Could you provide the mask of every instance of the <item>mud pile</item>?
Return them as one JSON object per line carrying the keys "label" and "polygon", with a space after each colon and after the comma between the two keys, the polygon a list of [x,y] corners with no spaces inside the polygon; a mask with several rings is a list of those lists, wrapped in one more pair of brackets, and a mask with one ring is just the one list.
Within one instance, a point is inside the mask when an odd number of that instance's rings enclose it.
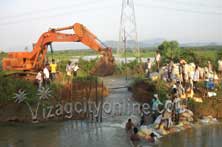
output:
{"label": "mud pile", "polygon": [[108,76],[113,74],[115,69],[115,65],[114,62],[104,60],[102,57],[96,64],[93,68],[93,70],[92,68],[90,72],[92,75],[99,76]]}

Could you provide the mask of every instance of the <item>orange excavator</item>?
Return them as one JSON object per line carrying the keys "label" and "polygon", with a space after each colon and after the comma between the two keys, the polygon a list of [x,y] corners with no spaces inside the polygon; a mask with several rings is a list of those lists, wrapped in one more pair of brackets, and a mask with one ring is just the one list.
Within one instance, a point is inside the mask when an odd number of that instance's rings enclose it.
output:
{"label": "orange excavator", "polygon": [[[92,49],[102,55],[101,56],[101,57],[93,69],[91,69],[91,73],[95,75],[102,76],[110,75],[113,73],[114,69],[114,57],[113,57],[111,48],[106,47],[100,40],[83,25],[79,23],[75,23],[74,25],[66,27],[50,29],[49,31],[42,34],[35,45],[34,46],[33,50],[30,52],[9,52],[7,57],[2,59],[2,64],[3,70],[14,71],[25,71],[27,72],[36,71],[43,68],[46,61],[46,57],[48,46],[50,46],[52,42],[80,42]],[[73,30],[74,32],[75,33],[71,34],[61,32],[67,30]]]}

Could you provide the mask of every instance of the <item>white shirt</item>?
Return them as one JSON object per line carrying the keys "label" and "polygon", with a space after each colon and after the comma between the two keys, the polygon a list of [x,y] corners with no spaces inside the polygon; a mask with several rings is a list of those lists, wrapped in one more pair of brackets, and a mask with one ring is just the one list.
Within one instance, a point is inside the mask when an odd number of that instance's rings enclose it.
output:
{"label": "white shirt", "polygon": [[42,76],[41,72],[38,72],[36,76],[36,78],[38,81],[42,81]]}
{"label": "white shirt", "polygon": [[181,103],[181,99],[179,98],[175,98],[173,102],[175,105],[175,109],[180,109],[181,108],[181,104],[179,103]]}
{"label": "white shirt", "polygon": [[222,71],[222,60],[218,60],[218,70],[221,71]]}
{"label": "white shirt", "polygon": [[151,61],[150,63],[149,61],[147,64],[148,67],[146,68],[151,69],[152,65]]}
{"label": "white shirt", "polygon": [[75,72],[79,69],[78,65],[75,65],[73,69]]}
{"label": "white shirt", "polygon": [[195,70],[193,74],[193,81],[199,81],[199,77],[200,73],[199,75],[199,70]]}
{"label": "white shirt", "polygon": [[45,67],[43,71],[44,75],[45,78],[48,79],[49,79],[49,75],[50,75],[49,71],[47,67]]}
{"label": "white shirt", "polygon": [[161,58],[160,54],[157,54],[156,56],[156,60],[157,62],[160,61],[160,56]]}
{"label": "white shirt", "polygon": [[72,65],[67,64],[66,67],[66,72],[71,72],[72,70]]}

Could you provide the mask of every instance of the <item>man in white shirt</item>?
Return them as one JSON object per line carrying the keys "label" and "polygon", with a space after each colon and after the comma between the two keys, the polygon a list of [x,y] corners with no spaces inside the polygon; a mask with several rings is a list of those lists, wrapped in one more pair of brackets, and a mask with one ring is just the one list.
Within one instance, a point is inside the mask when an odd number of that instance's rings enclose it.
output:
{"label": "man in white shirt", "polygon": [[160,63],[161,57],[159,50],[157,50],[156,53],[155,59],[157,67],[157,72],[159,72]]}
{"label": "man in white shirt", "polygon": [[192,90],[196,91],[197,89],[197,84],[199,80],[200,77],[199,68],[196,64],[195,70],[193,74],[193,82],[194,88],[193,86],[194,89]]}
{"label": "man in white shirt", "polygon": [[47,85],[50,83],[50,75],[49,68],[49,64],[46,64],[45,68],[43,69],[44,79],[44,84]]}
{"label": "man in white shirt", "polygon": [[72,73],[72,69],[73,71],[72,67],[71,62],[70,60],[66,66],[66,72],[68,77],[71,77]]}
{"label": "man in white shirt", "polygon": [[147,57],[147,62],[145,64],[145,71],[148,79],[150,76],[152,66],[152,64],[149,57],[148,59]]}
{"label": "man in white shirt", "polygon": [[172,74],[174,67],[174,63],[172,59],[171,59],[169,63],[167,69],[168,67],[168,81],[172,81],[173,80],[172,76],[173,78]]}
{"label": "man in white shirt", "polygon": [[222,77],[222,57],[219,61],[218,59],[218,69],[220,77]]}
{"label": "man in white shirt", "polygon": [[43,80],[43,72],[41,70],[37,73],[36,78],[36,80],[38,84],[38,85],[39,90],[42,86]]}
{"label": "man in white shirt", "polygon": [[77,72],[79,69],[79,67],[77,63],[75,63],[75,65],[73,67],[73,72],[74,70],[73,75],[75,77],[77,77]]}

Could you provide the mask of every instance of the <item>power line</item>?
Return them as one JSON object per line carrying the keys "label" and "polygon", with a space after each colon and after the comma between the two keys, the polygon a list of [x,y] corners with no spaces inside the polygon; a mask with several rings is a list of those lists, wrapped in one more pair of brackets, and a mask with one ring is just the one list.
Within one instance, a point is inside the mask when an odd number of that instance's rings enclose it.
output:
{"label": "power line", "polygon": [[[106,10],[107,10],[113,7],[110,6],[116,6],[116,4],[108,4],[106,5],[93,5],[95,6],[91,5],[87,5],[90,7],[79,8],[81,9],[76,9],[73,11],[72,9],[61,13],[57,13],[52,15],[42,16],[32,17],[16,20],[9,21],[1,23],[0,22],[0,26],[5,26],[14,24],[23,23],[29,21],[35,21],[47,18],[54,18],[59,16],[63,16],[69,14],[76,14],[85,13],[93,10],[93,12],[97,11]],[[92,14],[91,12],[90,14]]]}
{"label": "power line", "polygon": [[[46,9],[38,10],[33,12],[31,11],[23,13],[24,14],[15,15],[7,17],[5,15],[4,19],[0,17],[1,22],[2,21],[6,21],[4,23],[0,23],[0,25],[3,24],[7,23],[8,22],[15,22],[19,21],[14,19],[20,19],[25,20],[27,19],[38,18],[36,19],[40,18],[41,20],[41,17],[30,17],[36,14],[36,15],[39,15],[37,16],[47,14],[51,12],[53,13],[56,12],[52,10],[64,11],[64,8],[66,8],[65,11],[67,10],[71,10],[77,12],[76,10],[80,9],[80,8],[85,10],[83,11],[87,11],[84,9],[90,6],[98,6],[102,5],[100,4],[105,5],[110,3],[104,3],[104,2],[108,2],[107,1],[103,1],[103,3],[100,2],[98,0],[94,0],[89,3],[88,2],[84,3],[80,2],[77,6],[77,2],[76,4],[66,5],[68,6],[57,7]],[[60,12],[56,13],[59,14],[59,13]],[[67,8],[72,8],[70,9]],[[80,11],[82,11],[81,9]]]}
{"label": "power line", "polygon": [[[83,0],[83,3],[78,1],[78,3],[72,3],[68,5],[66,5],[55,7],[45,9],[41,9],[33,11],[27,11],[23,13],[19,14],[4,16],[0,17],[0,19],[1,21],[5,19],[9,19],[28,16],[35,14],[38,14],[39,16],[39,14],[48,12],[54,10],[60,10],[66,8],[64,9],[73,8],[73,6],[77,7],[78,8],[80,6],[84,6],[85,4],[89,5],[89,3],[88,2],[84,2]],[[91,4],[94,4],[99,1],[97,0],[93,0]]]}
{"label": "power line", "polygon": [[189,2],[185,0],[186,1],[178,0],[180,1],[176,0],[163,0],[165,1],[161,0],[151,0],[149,1],[157,2],[166,3],[170,3],[177,4],[185,6],[193,6],[207,8],[222,8],[222,5],[217,5],[219,4],[215,5],[209,5],[209,2],[208,4],[200,2],[194,2],[196,1]]}
{"label": "power line", "polygon": [[171,10],[181,12],[192,13],[210,15],[222,15],[222,12],[212,11],[202,11],[189,9],[170,7],[163,6],[157,5],[149,5],[147,4],[137,3],[136,6],[146,8],[150,7],[148,8],[157,8]]}

